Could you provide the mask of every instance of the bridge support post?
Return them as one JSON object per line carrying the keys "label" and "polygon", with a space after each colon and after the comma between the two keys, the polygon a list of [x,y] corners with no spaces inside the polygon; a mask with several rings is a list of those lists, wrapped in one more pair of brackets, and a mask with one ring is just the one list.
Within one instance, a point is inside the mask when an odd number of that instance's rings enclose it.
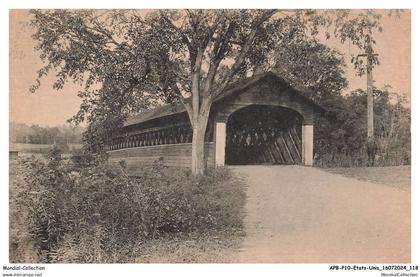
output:
{"label": "bridge support post", "polygon": [[313,164],[313,125],[302,125],[302,164],[308,166],[312,166]]}
{"label": "bridge support post", "polygon": [[224,166],[225,164],[225,155],[226,135],[226,123],[222,122],[216,122],[215,131],[215,165],[218,166]]}

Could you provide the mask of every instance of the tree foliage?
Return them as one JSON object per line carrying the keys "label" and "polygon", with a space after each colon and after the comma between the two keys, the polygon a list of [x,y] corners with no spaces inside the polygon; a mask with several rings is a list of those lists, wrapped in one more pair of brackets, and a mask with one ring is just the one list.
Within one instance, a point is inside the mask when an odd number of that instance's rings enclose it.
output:
{"label": "tree foliage", "polygon": [[[334,101],[329,101],[329,111],[326,119],[321,119],[316,122],[315,133],[317,140],[315,141],[316,157],[316,163],[321,166],[363,166],[370,165],[369,158],[366,152],[366,135],[367,131],[366,122],[367,115],[366,106],[366,91],[358,89],[347,95],[336,97]],[[374,88],[375,138],[375,156],[374,165],[381,166],[402,165],[411,163],[411,146],[410,123],[411,119],[410,110],[407,106],[406,99],[385,89]]]}
{"label": "tree foliage", "polygon": [[[316,23],[313,28],[313,34],[320,35],[324,35],[327,40],[332,36],[339,38],[342,43],[348,42],[354,45],[360,50],[360,54],[367,54],[366,57],[370,60],[370,64],[374,67],[379,64],[379,57],[375,55],[375,50],[376,44],[375,35],[379,32],[383,31],[381,20],[385,14],[370,9],[362,10],[346,10],[314,10],[308,11],[305,15],[311,20],[308,20],[308,24]],[[358,75],[362,75],[366,73],[366,64],[368,62],[358,55],[352,55],[351,61]],[[388,10],[388,16],[399,16],[400,11],[396,10]]]}

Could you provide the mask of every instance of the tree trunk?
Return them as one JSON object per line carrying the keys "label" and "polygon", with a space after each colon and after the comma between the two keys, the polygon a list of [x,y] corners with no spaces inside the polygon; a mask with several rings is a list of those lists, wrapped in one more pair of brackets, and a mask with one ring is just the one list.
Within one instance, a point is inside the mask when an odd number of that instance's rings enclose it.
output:
{"label": "tree trunk", "polygon": [[191,168],[193,175],[203,174],[206,166],[205,147],[205,135],[208,122],[209,114],[210,107],[204,106],[201,110],[197,118],[192,123],[193,134],[192,141],[192,157],[191,162],[192,160]]}

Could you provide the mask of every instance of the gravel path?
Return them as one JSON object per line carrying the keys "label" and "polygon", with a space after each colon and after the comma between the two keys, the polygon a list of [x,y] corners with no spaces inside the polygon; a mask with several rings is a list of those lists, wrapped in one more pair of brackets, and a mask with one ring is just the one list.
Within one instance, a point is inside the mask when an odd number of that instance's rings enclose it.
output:
{"label": "gravel path", "polygon": [[234,172],[246,178],[248,185],[245,223],[246,237],[235,262],[254,263],[410,263],[410,193],[396,188],[357,180],[326,172],[316,168],[297,166],[242,166],[232,168]]}

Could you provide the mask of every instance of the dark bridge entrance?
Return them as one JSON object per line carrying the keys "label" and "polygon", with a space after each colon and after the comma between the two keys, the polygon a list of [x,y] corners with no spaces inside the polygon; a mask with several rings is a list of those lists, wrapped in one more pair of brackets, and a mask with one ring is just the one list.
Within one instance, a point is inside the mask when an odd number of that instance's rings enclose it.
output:
{"label": "dark bridge entrance", "polygon": [[301,164],[302,160],[302,140],[301,142],[302,117],[296,111],[286,108],[277,106],[255,105],[251,105],[234,112],[229,118],[227,124],[226,155],[226,164],[235,165],[258,164]]}

